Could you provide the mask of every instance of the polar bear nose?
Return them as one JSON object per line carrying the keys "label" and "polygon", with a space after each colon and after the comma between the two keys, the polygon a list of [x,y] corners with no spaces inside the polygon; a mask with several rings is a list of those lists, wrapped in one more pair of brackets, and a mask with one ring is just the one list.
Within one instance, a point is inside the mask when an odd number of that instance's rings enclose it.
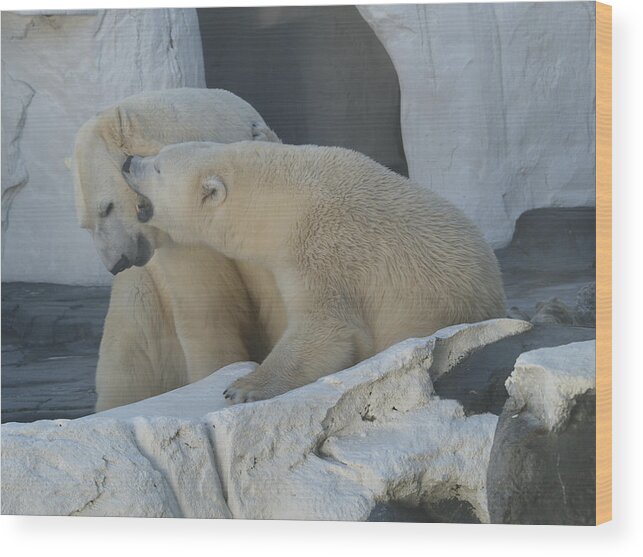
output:
{"label": "polar bear nose", "polygon": [[136,212],[137,218],[139,222],[144,223],[148,222],[152,217],[154,212],[153,207],[149,199],[139,194],[139,198],[136,205]]}
{"label": "polar bear nose", "polygon": [[122,167],[122,172],[125,173],[129,173],[131,165],[132,159],[133,161],[133,156],[129,155],[131,156],[128,156]]}
{"label": "polar bear nose", "polygon": [[114,275],[116,275],[122,271],[131,267],[131,264],[128,257],[126,255],[122,255],[118,262],[111,268],[110,272]]}

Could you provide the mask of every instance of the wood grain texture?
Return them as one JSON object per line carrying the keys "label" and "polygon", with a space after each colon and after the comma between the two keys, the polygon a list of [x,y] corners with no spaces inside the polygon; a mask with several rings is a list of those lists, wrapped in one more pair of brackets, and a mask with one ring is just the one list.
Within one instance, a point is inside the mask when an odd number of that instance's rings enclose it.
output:
{"label": "wood grain texture", "polygon": [[612,203],[611,199],[612,167],[612,15],[611,6],[596,2],[596,195],[597,287],[596,295],[597,327],[597,369],[596,388],[597,392],[596,407],[596,523],[600,524],[612,519],[612,368],[612,323],[611,278],[612,253],[611,236]]}

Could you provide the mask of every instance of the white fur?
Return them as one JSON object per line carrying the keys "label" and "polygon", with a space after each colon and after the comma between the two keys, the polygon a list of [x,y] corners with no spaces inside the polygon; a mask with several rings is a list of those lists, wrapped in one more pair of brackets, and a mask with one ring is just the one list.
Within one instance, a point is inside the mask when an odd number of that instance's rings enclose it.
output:
{"label": "white fur", "polygon": [[[386,169],[365,156],[345,149],[313,146],[291,146],[268,143],[244,142],[231,145],[186,143],[165,148],[155,157],[141,158],[127,180],[134,189],[150,199],[155,212],[150,222],[169,234],[178,244],[206,245],[234,259],[266,267],[275,277],[288,317],[286,332],[256,371],[233,384],[226,393],[234,402],[268,398],[350,366],[405,338],[428,335],[451,324],[479,321],[504,315],[504,294],[496,258],[476,227],[459,210],[434,193]],[[225,197],[210,197],[213,182],[225,187]]]}
{"label": "white fur", "polygon": [[155,155],[166,144],[195,140],[230,142],[242,140],[278,141],[277,137],[249,104],[226,90],[179,89],[137,94],[102,112],[83,126],[77,136],[72,163],[80,224],[90,231],[105,265],[110,269],[125,255],[133,262],[140,255],[141,237],[157,253],[144,267],[133,267],[118,274],[114,281],[100,349],[96,380],[98,398],[96,408],[102,410],[143,399],[197,380],[225,365],[240,360],[262,360],[285,328],[285,316],[274,279],[268,271],[248,264],[240,266],[211,248],[177,246],[155,227],[138,222],[134,208],[137,199],[122,179],[121,168],[129,154]]}

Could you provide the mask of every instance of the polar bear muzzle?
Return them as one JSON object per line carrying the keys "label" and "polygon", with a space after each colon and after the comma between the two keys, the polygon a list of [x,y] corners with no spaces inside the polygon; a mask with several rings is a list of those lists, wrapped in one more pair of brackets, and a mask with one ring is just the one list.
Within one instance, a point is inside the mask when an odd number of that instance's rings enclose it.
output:
{"label": "polar bear muzzle", "polygon": [[133,266],[143,267],[151,258],[154,251],[150,242],[144,235],[139,233],[136,239],[136,252],[129,256],[126,254],[122,254],[120,258],[113,267],[109,269],[112,274],[115,275]]}

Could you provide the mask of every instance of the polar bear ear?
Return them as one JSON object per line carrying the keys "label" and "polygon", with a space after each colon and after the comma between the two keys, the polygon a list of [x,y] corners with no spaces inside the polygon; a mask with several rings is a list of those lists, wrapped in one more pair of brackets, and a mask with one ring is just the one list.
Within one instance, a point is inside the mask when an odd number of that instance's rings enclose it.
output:
{"label": "polar bear ear", "polygon": [[103,118],[106,125],[103,129],[102,133],[103,139],[107,142],[110,147],[119,149],[126,152],[129,148],[129,139],[132,137],[131,122],[126,110],[120,106],[116,106],[99,113],[99,116]]}
{"label": "polar bear ear", "polygon": [[211,175],[204,178],[202,182],[202,191],[203,195],[202,202],[206,202],[213,203],[217,206],[223,203],[227,196],[227,188],[221,179],[217,176]]}

